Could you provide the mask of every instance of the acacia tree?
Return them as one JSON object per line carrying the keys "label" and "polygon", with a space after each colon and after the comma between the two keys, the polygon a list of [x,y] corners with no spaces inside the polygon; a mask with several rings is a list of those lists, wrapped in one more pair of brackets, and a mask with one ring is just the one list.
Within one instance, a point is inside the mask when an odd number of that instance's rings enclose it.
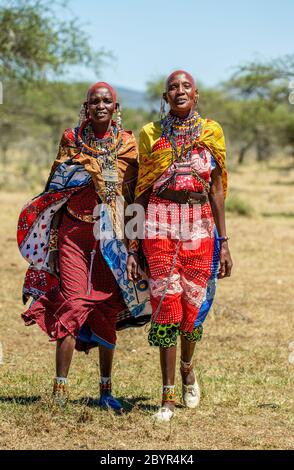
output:
{"label": "acacia tree", "polygon": [[[203,116],[220,121],[224,128],[226,134],[237,150],[239,163],[243,163],[248,150],[254,146],[258,161],[269,159],[275,143],[290,146],[293,150],[293,115],[294,107],[288,103],[288,80],[294,76],[294,56],[287,56],[267,63],[258,63],[254,62],[240,66],[233,77],[218,87],[211,90],[199,85],[199,110]],[[161,94],[164,87],[164,79],[160,78],[147,83],[147,96],[152,104],[156,103],[158,109]]]}
{"label": "acacia tree", "polygon": [[81,64],[93,69],[98,73],[101,66],[110,53],[102,50],[93,51],[89,45],[89,40],[76,18],[66,21],[60,20],[56,15],[56,9],[61,7],[63,3],[52,0],[13,0],[2,2],[0,9],[0,80],[2,81],[4,102],[0,107],[3,114],[0,124],[2,162],[5,163],[10,145],[25,136],[29,127],[30,135],[34,135],[34,129],[38,138],[37,128],[47,125],[51,128],[50,135],[55,136],[66,120],[66,115],[71,114],[72,102],[69,107],[69,96],[73,93],[73,86],[67,90],[65,86],[55,86],[47,80],[54,78],[60,78],[65,71],[67,66]]}
{"label": "acacia tree", "polygon": [[62,73],[67,65],[82,64],[95,69],[99,69],[101,62],[109,53],[101,50],[95,52],[90,48],[88,38],[76,18],[66,21],[60,20],[56,15],[56,8],[60,6],[60,2],[45,0],[16,0],[4,2],[0,9],[0,75],[2,80],[13,79],[23,83],[33,80],[46,79],[50,73],[58,74]]}
{"label": "acacia tree", "polygon": [[[230,122],[229,131],[235,133],[235,138],[239,139],[239,163],[243,162],[246,153],[250,147],[255,146],[258,161],[266,160],[272,153],[273,144],[281,142],[281,106],[285,112],[282,113],[285,124],[289,118],[289,128],[291,120],[291,110],[288,104],[288,84],[289,80],[294,74],[294,56],[288,56],[266,63],[258,63],[254,62],[240,66],[237,72],[229,81],[224,84],[224,88],[230,101],[228,108],[228,119]],[[284,137],[290,133],[283,133]],[[284,144],[287,139],[282,140]]]}

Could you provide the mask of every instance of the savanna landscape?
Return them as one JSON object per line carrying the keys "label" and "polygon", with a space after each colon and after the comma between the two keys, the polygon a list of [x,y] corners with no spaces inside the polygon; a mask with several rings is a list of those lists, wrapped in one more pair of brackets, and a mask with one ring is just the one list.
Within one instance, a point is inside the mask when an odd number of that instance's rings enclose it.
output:
{"label": "savanna landscape", "polygon": [[293,304],[294,222],[294,169],[292,159],[273,159],[270,164],[258,164],[254,162],[231,171],[227,221],[234,266],[232,278],[219,281],[215,302],[205,325],[205,333],[196,350],[195,368],[202,392],[201,406],[194,410],[187,410],[180,405],[180,377],[177,373],[177,409],[175,418],[168,424],[153,423],[152,416],[159,403],[161,386],[158,351],[148,345],[146,328],[124,330],[119,333],[114,370],[114,393],[124,403],[125,413],[118,415],[111,411],[102,411],[97,407],[98,387],[97,351],[92,350],[88,356],[83,353],[75,353],[70,374],[70,401],[64,410],[51,403],[51,397],[54,369],[55,347],[36,326],[25,327],[20,317],[22,311],[21,290],[26,263],[20,256],[16,244],[15,233],[18,214],[23,204],[31,197],[31,193],[1,192],[1,238],[2,242],[1,269],[1,340],[2,348],[0,412],[1,416],[0,449],[293,449],[294,415],[294,366],[288,362],[288,345],[294,338]]}
{"label": "savanna landscape", "polygon": [[[1,214],[0,317],[0,450],[49,449],[85,450],[92,449],[126,450],[131,449],[158,450],[234,449],[259,450],[294,449],[294,367],[289,348],[294,339],[294,157],[294,55],[241,64],[226,81],[212,88],[199,83],[199,113],[218,121],[223,127],[228,147],[229,195],[226,201],[227,231],[234,264],[232,276],[218,282],[216,298],[204,326],[203,340],[196,347],[194,366],[201,389],[201,404],[194,410],[185,409],[181,403],[181,386],[178,356],[176,390],[176,413],[170,423],[156,423],[151,417],[160,404],[161,380],[158,349],[149,347],[147,340],[148,327],[119,331],[113,373],[113,393],[123,402],[124,412],[120,414],[98,408],[99,383],[97,350],[91,350],[89,355],[75,352],[69,378],[69,401],[63,409],[53,403],[51,395],[55,370],[55,346],[37,326],[25,327],[20,315],[26,307],[22,304],[22,286],[27,264],[18,251],[16,235],[18,217],[23,204],[42,191],[64,129],[74,126],[89,83],[66,80],[62,74],[64,66],[93,67],[98,78],[106,60],[111,60],[111,54],[102,50],[92,50],[85,30],[76,17],[69,25],[55,13],[53,0],[3,1],[0,7],[0,207]],[[159,76],[146,83],[145,93],[127,90],[128,99],[118,90],[123,103],[123,124],[138,136],[141,125],[158,118],[161,98],[164,87],[164,77]]]}

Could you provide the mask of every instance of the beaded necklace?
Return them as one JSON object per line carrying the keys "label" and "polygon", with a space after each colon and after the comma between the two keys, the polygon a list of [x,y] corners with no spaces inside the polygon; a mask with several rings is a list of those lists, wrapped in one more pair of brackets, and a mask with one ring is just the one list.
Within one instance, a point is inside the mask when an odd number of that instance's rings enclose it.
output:
{"label": "beaded necklace", "polygon": [[[163,134],[170,143],[173,151],[173,160],[180,161],[184,160],[184,155],[188,160],[191,158],[192,152],[193,142],[200,136],[202,129],[201,119],[199,114],[195,111],[192,116],[190,116],[187,118],[183,119],[170,113],[161,120],[161,127],[163,131]],[[185,154],[185,148],[187,144],[190,144],[190,150]],[[181,149],[179,154],[178,150],[178,144],[181,143]]]}
{"label": "beaded necklace", "polygon": [[95,136],[90,120],[86,120],[80,127],[76,129],[76,141],[77,145],[81,150],[81,154],[88,154],[98,159],[101,165],[101,171],[103,180],[105,184],[105,202],[110,203],[115,200],[116,194],[116,188],[118,184],[118,177],[117,154],[119,148],[121,147],[122,143],[121,133],[114,122],[112,123],[110,135],[101,139]]}
{"label": "beaded necklace", "polygon": [[[193,150],[193,144],[200,135],[202,131],[201,117],[195,110],[193,115],[183,119],[173,115],[170,113],[161,120],[161,127],[163,131],[163,134],[170,143],[172,148],[173,156],[173,161],[184,164],[183,162],[188,162],[191,158]],[[198,174],[195,170],[192,170],[192,174],[203,186],[208,193],[209,191],[209,184],[202,178]],[[171,178],[162,186],[161,191],[166,188],[171,180],[176,177],[175,171]],[[190,144],[189,148],[186,153],[185,150],[187,144]],[[178,152],[178,147],[181,142],[180,155]]]}

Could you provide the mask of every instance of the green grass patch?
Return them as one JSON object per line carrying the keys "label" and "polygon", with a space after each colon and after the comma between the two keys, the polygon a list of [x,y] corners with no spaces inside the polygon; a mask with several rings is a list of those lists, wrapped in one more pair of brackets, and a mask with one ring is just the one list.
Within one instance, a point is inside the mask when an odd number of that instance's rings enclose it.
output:
{"label": "green grass patch", "polygon": [[239,196],[233,193],[228,196],[228,197],[225,203],[226,212],[227,212],[242,216],[250,217],[253,215],[254,211],[252,206],[246,201]]}

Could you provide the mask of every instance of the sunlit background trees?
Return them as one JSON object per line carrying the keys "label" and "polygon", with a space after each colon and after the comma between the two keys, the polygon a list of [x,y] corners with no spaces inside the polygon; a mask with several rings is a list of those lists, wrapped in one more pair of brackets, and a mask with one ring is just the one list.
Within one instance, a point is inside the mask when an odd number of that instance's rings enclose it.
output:
{"label": "sunlit background trees", "polygon": [[[0,77],[3,87],[3,103],[0,107],[0,163],[10,169],[0,181],[0,188],[11,189],[27,189],[35,185],[44,169],[44,179],[54,155],[63,130],[76,124],[79,110],[89,84],[79,82],[75,73],[70,81],[65,74],[74,64],[94,69],[98,79],[105,60],[111,60],[112,55],[101,47],[95,51],[91,49],[87,36],[76,18],[66,21],[58,20],[55,14],[56,2],[44,0],[17,0],[4,2],[0,8]],[[228,80],[211,89],[199,82],[199,110],[202,116],[219,121],[225,129],[229,152],[229,163],[234,166],[246,163],[248,157],[267,162],[278,153],[294,155],[294,106],[289,103],[289,84],[294,78],[294,54],[265,63],[255,63],[242,64]],[[159,117],[160,100],[164,85],[164,76],[146,83],[146,94],[117,88],[123,105],[124,125],[137,133],[144,123]]]}

